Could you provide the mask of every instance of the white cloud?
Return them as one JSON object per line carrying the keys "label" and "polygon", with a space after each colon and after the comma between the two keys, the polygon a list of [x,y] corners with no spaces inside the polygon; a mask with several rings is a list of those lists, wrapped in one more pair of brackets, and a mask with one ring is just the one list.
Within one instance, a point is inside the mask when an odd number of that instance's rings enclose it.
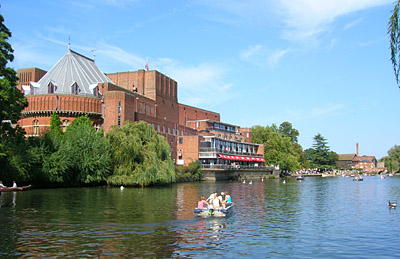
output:
{"label": "white cloud", "polygon": [[349,23],[344,26],[343,31],[345,31],[356,26],[363,21],[363,18],[360,18],[356,20]]}
{"label": "white cloud", "polygon": [[392,3],[392,0],[311,0],[281,0],[279,3],[281,15],[283,17],[286,28],[283,33],[284,38],[295,41],[308,41],[327,29],[332,22],[339,17],[352,13],[374,7]]}
{"label": "white cloud", "polygon": [[261,68],[275,68],[283,57],[291,50],[289,49],[279,49],[273,50],[260,44],[258,45],[252,45],[241,51],[239,55],[240,58],[245,61]]}
{"label": "white cloud", "polygon": [[181,103],[195,106],[206,107],[212,107],[231,98],[230,89],[233,83],[226,82],[225,76],[228,71],[228,69],[222,65],[211,63],[203,63],[196,66],[188,66],[174,60],[166,58],[159,58],[154,63],[155,67],[178,82],[179,95],[180,95],[179,99]]}
{"label": "white cloud", "polygon": [[145,64],[145,58],[140,57],[136,55],[129,53],[122,49],[118,47],[108,44],[104,42],[100,42],[96,48],[97,48],[97,53],[110,59],[126,65],[131,69],[144,68]]}

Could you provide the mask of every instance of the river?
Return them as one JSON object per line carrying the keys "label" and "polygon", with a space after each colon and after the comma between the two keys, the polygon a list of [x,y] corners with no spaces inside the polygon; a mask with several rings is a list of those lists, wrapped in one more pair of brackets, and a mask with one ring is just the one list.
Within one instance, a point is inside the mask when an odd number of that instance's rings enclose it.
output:
{"label": "river", "polygon": [[[302,181],[292,178],[283,183],[283,179],[255,181],[251,184],[234,181],[230,182],[214,182],[182,183],[162,187],[140,188],[94,188],[34,189],[29,191],[4,193],[0,196],[0,258],[63,258],[67,257],[146,258],[313,258],[398,258],[400,251],[400,208],[388,209],[387,200],[400,200],[400,177],[390,177],[383,179],[376,177],[364,177],[364,181],[356,182],[346,177],[325,178],[309,177]],[[201,218],[194,216],[193,211],[201,194],[207,196],[214,190],[229,191],[235,204],[234,213],[226,218]]]}

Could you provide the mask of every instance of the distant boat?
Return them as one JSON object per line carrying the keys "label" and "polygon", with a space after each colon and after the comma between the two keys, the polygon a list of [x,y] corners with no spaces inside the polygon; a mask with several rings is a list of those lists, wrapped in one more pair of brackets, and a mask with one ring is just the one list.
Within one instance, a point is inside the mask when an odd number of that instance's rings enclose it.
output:
{"label": "distant boat", "polygon": [[322,173],[321,176],[324,177],[335,177],[335,175],[331,174]]}
{"label": "distant boat", "polygon": [[380,175],[381,180],[382,179],[385,179],[387,177],[384,175]]}
{"label": "distant boat", "polygon": [[357,176],[353,178],[353,181],[363,181],[363,178],[361,176]]}
{"label": "distant boat", "polygon": [[296,180],[304,180],[304,177],[301,175],[300,175],[296,177]]}

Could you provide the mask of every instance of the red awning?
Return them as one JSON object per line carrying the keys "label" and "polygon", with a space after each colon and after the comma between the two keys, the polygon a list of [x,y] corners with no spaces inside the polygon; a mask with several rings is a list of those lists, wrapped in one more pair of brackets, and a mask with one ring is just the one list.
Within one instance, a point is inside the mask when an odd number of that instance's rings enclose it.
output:
{"label": "red awning", "polygon": [[240,156],[230,155],[218,154],[218,155],[221,159],[235,161],[247,161],[264,162],[262,163],[266,162],[264,158],[260,157],[256,157]]}

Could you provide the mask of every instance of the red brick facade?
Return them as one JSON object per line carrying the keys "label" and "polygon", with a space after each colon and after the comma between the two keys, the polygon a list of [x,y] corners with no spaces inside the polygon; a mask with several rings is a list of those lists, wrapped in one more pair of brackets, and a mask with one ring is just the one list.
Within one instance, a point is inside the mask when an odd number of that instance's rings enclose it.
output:
{"label": "red brick facade", "polygon": [[[200,142],[204,139],[199,135],[205,135],[199,131],[211,128],[208,135],[213,134],[218,138],[241,142],[251,141],[251,130],[232,126],[240,131],[234,132],[226,132],[219,136],[220,132],[212,130],[212,123],[220,121],[221,114],[178,103],[177,94],[177,82],[157,71],[138,70],[133,72],[123,72],[107,74],[106,80],[110,79],[114,83],[106,82],[94,84],[95,90],[92,96],[86,92],[85,95],[47,93],[49,94],[36,94],[32,92],[27,96],[29,105],[22,113],[22,117],[19,123],[26,131],[27,136],[38,136],[46,132],[50,126],[50,117],[55,112],[59,115],[62,122],[63,131],[75,119],[80,116],[87,115],[97,129],[103,128],[106,134],[113,125],[123,126],[125,121],[144,121],[152,125],[153,129],[166,138],[171,147],[172,157],[175,161],[182,161],[186,164],[199,159]],[[48,77],[56,75],[36,68],[18,69],[19,82],[18,87],[22,92],[22,85],[28,85],[32,82],[37,82],[45,75]],[[71,52],[76,56],[80,53]],[[264,151],[263,147],[258,150]]]}

